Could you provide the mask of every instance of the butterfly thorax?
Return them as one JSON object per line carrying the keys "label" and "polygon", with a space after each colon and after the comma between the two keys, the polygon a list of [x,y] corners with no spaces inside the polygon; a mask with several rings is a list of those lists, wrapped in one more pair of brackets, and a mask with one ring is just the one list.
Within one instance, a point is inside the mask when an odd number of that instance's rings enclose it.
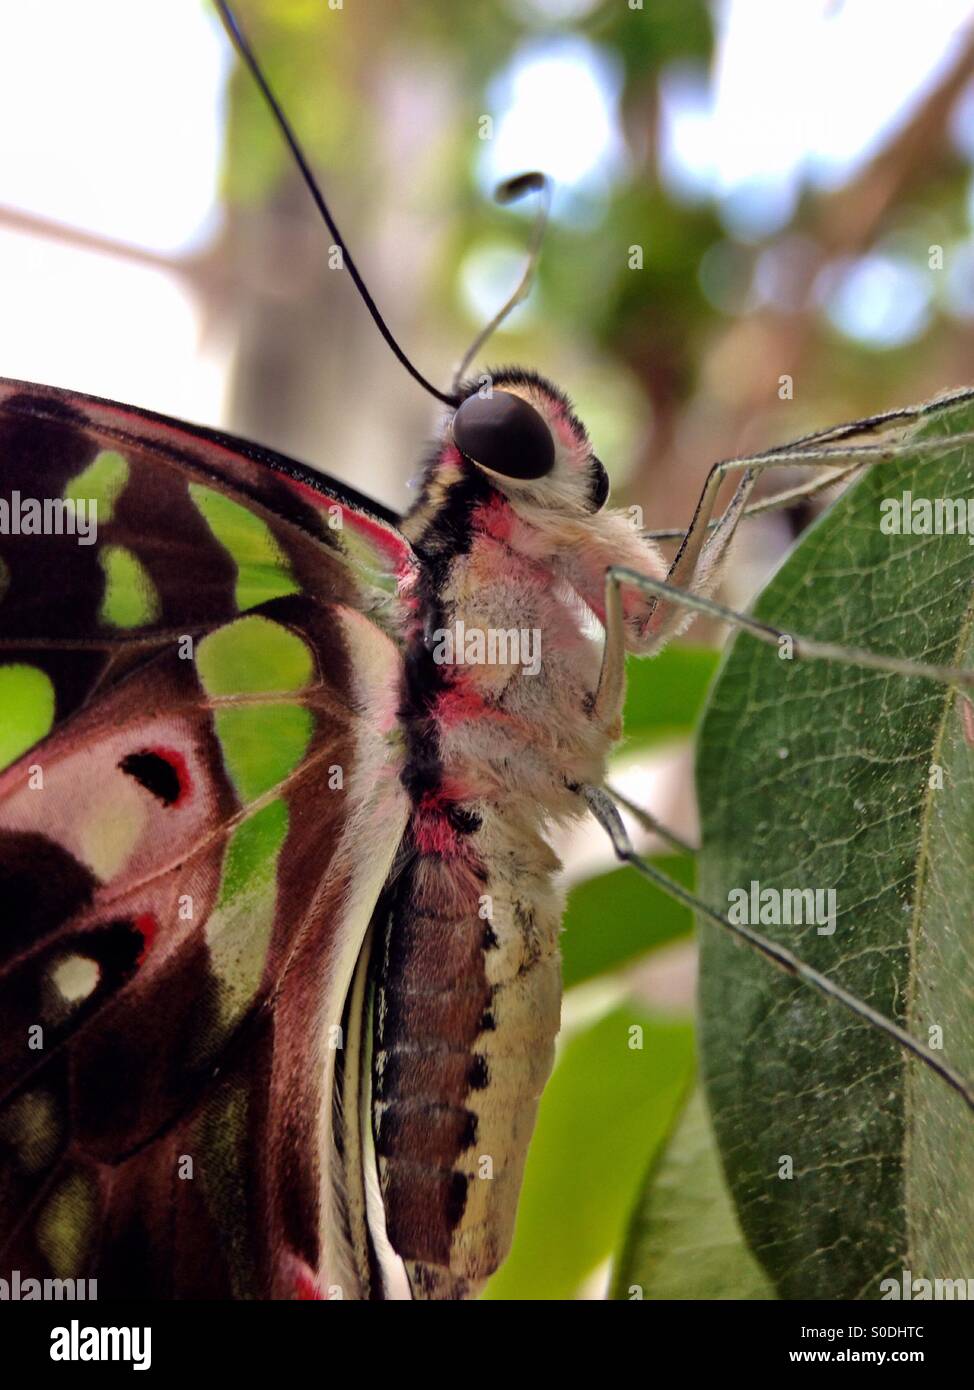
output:
{"label": "butterfly thorax", "polygon": [[600,780],[613,737],[593,725],[590,715],[601,663],[601,634],[592,609],[570,580],[573,552],[582,552],[588,539],[572,521],[546,517],[544,530],[522,514],[474,468],[447,449],[432,486],[403,526],[423,564],[415,590],[415,623],[407,654],[407,676],[401,712],[409,753],[407,786],[417,803],[433,786],[447,785],[452,800],[508,807],[515,803],[538,821],[578,812],[569,786]]}

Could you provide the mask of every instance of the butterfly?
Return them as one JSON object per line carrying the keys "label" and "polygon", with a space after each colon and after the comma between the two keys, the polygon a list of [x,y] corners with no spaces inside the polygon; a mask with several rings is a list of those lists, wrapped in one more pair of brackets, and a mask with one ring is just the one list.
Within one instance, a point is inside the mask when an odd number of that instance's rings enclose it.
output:
{"label": "butterfly", "polygon": [[[282,456],[222,433],[52,387],[0,384],[0,710],[0,899],[5,907],[0,982],[6,1026],[0,1048],[0,1238],[8,1264],[37,1278],[97,1279],[99,1295],[162,1298],[472,1298],[507,1254],[536,1106],[552,1066],[560,1003],[558,936],[563,904],[548,827],[593,811],[625,858],[632,852],[603,784],[606,759],[621,730],[625,652],[653,653],[699,608],[726,612],[708,598],[760,467],[750,461],[718,526],[709,523],[722,473],[714,475],[673,565],[608,500],[608,478],[566,396],[543,376],[513,367],[434,389],[400,353],[346,251],[345,264],[402,364],[448,409],[406,518]],[[226,5],[219,5],[340,245],[344,246],[289,128]]]}

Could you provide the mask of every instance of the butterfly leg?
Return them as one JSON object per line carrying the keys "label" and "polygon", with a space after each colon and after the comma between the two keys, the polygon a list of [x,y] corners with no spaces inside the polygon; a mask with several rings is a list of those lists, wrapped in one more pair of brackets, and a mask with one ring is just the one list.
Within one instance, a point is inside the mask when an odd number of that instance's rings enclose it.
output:
{"label": "butterfly leg", "polygon": [[[632,585],[649,594],[657,594],[669,604],[689,611],[700,612],[748,632],[759,640],[778,648],[781,659],[823,659],[851,666],[878,670],[909,677],[917,677],[974,689],[974,671],[927,663],[868,650],[818,640],[787,632],[731,609],[702,595],[675,588],[668,580],[658,580],[624,567],[612,566],[606,574],[607,586],[616,589],[623,585]],[[665,636],[654,640],[647,650],[647,654],[657,649]]]}
{"label": "butterfly leg", "polygon": [[[645,590],[655,597],[651,610],[636,633],[628,629],[620,584],[612,575],[638,573],[624,566],[610,565],[604,573],[604,622],[605,638],[600,675],[592,712],[595,722],[614,739],[620,736],[625,687],[625,659],[627,648],[647,652],[662,645],[684,619],[684,610],[673,604],[662,604],[660,590]],[[716,473],[723,465],[716,465],[711,473],[679,552],[666,573],[665,585],[681,592],[713,581],[725,556],[755,480],[754,473],[747,467],[731,501],[720,519],[716,530],[708,537],[707,526],[724,474]]]}
{"label": "butterfly leg", "polygon": [[[750,513],[746,503],[759,474],[773,468],[788,465],[834,470],[818,487],[828,487],[862,467],[897,461],[906,455],[942,455],[945,451],[974,441],[974,434],[962,433],[945,438],[895,440],[866,444],[819,443],[839,437],[841,431],[857,430],[861,434],[865,421],[801,441],[777,447],[762,454],[719,462],[711,467],[689,526],[667,576],[667,583],[682,591],[705,595],[715,584],[741,518]],[[672,635],[681,620],[677,606],[661,593],[652,625],[651,633],[663,640]],[[742,475],[732,499],[718,521],[711,520],[718,494],[726,477]],[[814,483],[806,489],[792,490],[786,501],[770,500],[780,506],[817,490]],[[917,428],[918,417],[909,415],[909,433]],[[659,538],[659,533],[643,532],[648,539]],[[759,503],[753,511],[769,509]]]}
{"label": "butterfly leg", "polygon": [[974,1085],[941,1059],[938,1054],[894,1022],[803,961],[786,948],[755,931],[748,925],[734,922],[662,872],[635,851],[618,811],[606,789],[584,785],[579,790],[589,809],[608,835],[619,860],[634,867],[639,873],[675,899],[740,940],[785,973],[812,987],[821,994],[872,1025],[919,1060],[960,1095],[970,1109],[974,1112]]}
{"label": "butterfly leg", "polygon": [[797,445],[808,445],[846,440],[872,434],[879,434],[889,430],[915,426],[931,416],[939,414],[945,410],[965,405],[974,400],[974,388],[966,387],[945,392],[936,397],[912,406],[902,407],[816,431],[777,447],[788,449]]}
{"label": "butterfly leg", "polygon": [[657,836],[681,853],[695,853],[699,847],[692,845],[662,823],[650,812],[630,799],[614,787],[606,785],[605,789],[614,802],[628,812],[643,829]]}
{"label": "butterfly leg", "polygon": [[[700,612],[743,629],[764,642],[778,646],[780,653],[790,659],[823,659],[973,687],[974,673],[819,641],[787,633],[725,607],[701,592],[714,584],[744,510],[756,473],[792,460],[809,466],[834,465],[838,457],[857,465],[890,461],[903,454],[902,446],[884,444],[808,451],[794,445],[751,458],[718,463],[710,472],[691,524],[665,579],[658,579],[625,566],[611,565],[605,575],[605,640],[600,678],[593,705],[593,719],[613,737],[618,736],[624,695],[624,667],[627,641],[621,586],[631,584],[657,600],[638,648],[645,655],[660,650],[688,612]],[[722,480],[735,471],[744,473],[737,490],[712,534],[706,532]],[[943,453],[945,440],[941,438],[910,442],[909,453]],[[974,440],[974,436],[959,433],[948,440],[951,447]]]}
{"label": "butterfly leg", "polygon": [[[729,462],[740,467],[761,464],[763,460],[800,450],[811,463],[814,446],[833,445],[894,430],[906,435],[933,414],[963,405],[974,399],[974,389],[966,388],[934,400],[864,418],[815,432],[773,448],[760,455]],[[850,477],[866,466],[868,461],[859,460],[846,467],[838,467],[834,474],[782,492],[746,508],[743,515],[747,517],[782,508],[813,496]],[[644,530],[643,535],[652,540],[684,539],[685,533],[682,529]],[[722,525],[722,519],[707,520],[706,529],[711,532]],[[892,447],[901,448],[905,446],[891,442]]]}
{"label": "butterfly leg", "polygon": [[[773,511],[781,510],[814,497],[842,482],[850,480],[864,469],[865,465],[859,461],[845,467],[837,468],[832,472],[808,482],[762,498],[744,508],[741,519],[744,520]],[[684,528],[644,529],[641,533],[645,538],[654,541],[683,540],[685,535]],[[710,534],[722,524],[722,518],[709,519],[705,527]]]}

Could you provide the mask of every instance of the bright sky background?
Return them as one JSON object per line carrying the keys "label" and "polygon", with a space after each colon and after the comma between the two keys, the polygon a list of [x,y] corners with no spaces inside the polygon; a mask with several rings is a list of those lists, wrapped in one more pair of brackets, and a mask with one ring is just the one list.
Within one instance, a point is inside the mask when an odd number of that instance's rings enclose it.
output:
{"label": "bright sky background", "polygon": [[620,71],[608,55],[580,36],[564,36],[552,40],[538,39],[527,42],[516,54],[508,70],[495,79],[488,90],[487,111],[499,112],[492,140],[484,140],[479,172],[488,193],[500,180],[518,172],[536,168],[548,173],[558,186],[573,190],[605,186],[623,162],[624,146],[619,130]]}
{"label": "bright sky background", "polygon": [[971,0],[913,0],[908,3],[873,0],[727,0],[715,6],[720,37],[716,73],[675,72],[664,88],[664,163],[671,182],[688,193],[721,197],[730,229],[741,234],[772,232],[788,220],[803,181],[826,187],[844,182],[875,150],[888,126],[904,115],[954,56],[963,27],[974,18]]}
{"label": "bright sky background", "polygon": [[[175,258],[203,245],[219,224],[218,182],[225,83],[232,61],[217,21],[198,0],[12,0],[0,6],[0,206]],[[183,278],[168,271],[2,227],[0,220],[0,374],[50,382],[211,421],[219,420],[228,366],[202,340],[198,310]]]}
{"label": "bright sky background", "polygon": [[[218,23],[200,0],[22,0],[0,5],[0,206],[176,258],[204,245],[219,223],[217,184],[226,80],[232,59]],[[804,180],[830,185],[848,176],[951,58],[972,0],[837,0],[725,0],[717,5],[721,43],[715,74],[673,71],[664,86],[663,175],[685,197],[716,197],[730,233],[745,238],[775,231],[787,219]],[[78,387],[208,420],[219,419],[228,361],[204,341],[193,300],[179,275],[3,228],[0,218],[0,372]],[[542,37],[544,15],[572,17],[595,7],[591,0],[498,0],[532,21],[535,31],[487,93],[495,139],[484,144],[479,171],[484,186],[527,167],[544,167],[568,187],[561,209],[567,216],[592,207],[626,160],[618,123],[619,75],[606,55],[582,36]],[[921,329],[931,308],[905,258],[883,251],[833,277],[821,293],[837,325],[877,345],[905,340]],[[488,245],[466,269],[461,290],[470,305],[497,304],[496,280],[515,261]],[[957,141],[974,151],[974,97],[958,124]]]}
{"label": "bright sky background", "polygon": [[0,6],[0,202],[155,251],[178,254],[194,249],[212,232],[219,214],[216,190],[221,156],[222,96],[232,58],[219,24],[197,0],[13,0]]}

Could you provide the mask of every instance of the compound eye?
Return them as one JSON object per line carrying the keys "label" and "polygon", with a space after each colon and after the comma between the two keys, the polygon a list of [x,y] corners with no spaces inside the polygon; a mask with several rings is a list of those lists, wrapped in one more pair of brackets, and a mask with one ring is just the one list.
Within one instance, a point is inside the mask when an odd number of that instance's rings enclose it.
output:
{"label": "compound eye", "polygon": [[592,478],[591,489],[591,504],[593,512],[598,512],[605,504],[608,498],[610,487],[609,477],[605,468],[599,459],[593,456],[590,463],[590,470]]}
{"label": "compound eye", "polygon": [[453,438],[459,450],[475,463],[496,473],[513,479],[530,480],[545,476],[554,467],[555,451],[552,435],[541,415],[524,398],[495,389],[489,397],[472,396],[463,402],[453,419]]}

